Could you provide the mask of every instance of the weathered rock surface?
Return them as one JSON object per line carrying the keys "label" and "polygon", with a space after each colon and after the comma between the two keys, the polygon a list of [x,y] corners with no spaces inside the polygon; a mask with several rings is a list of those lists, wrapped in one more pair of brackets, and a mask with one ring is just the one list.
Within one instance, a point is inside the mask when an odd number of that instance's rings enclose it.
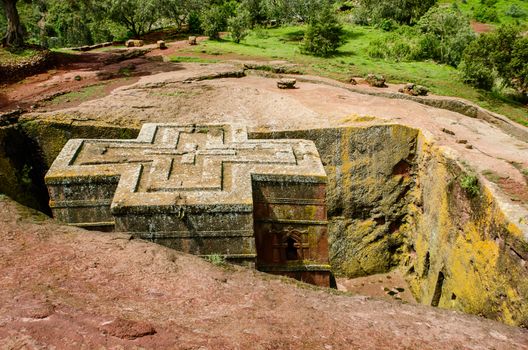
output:
{"label": "weathered rock surface", "polygon": [[264,349],[276,348],[389,349],[471,349],[528,350],[528,331],[484,319],[429,307],[392,303],[316,289],[304,288],[289,281],[242,268],[218,268],[198,258],[118,234],[98,234],[55,224],[48,219],[15,204],[5,197],[0,197],[0,340],[3,348],[116,348],[221,348],[230,349],[241,348]]}
{"label": "weathered rock surface", "polygon": [[368,74],[366,78],[365,79],[368,84],[373,87],[376,87],[381,88],[386,87],[386,83],[385,85],[386,80],[384,76],[383,75],[373,74]]}
{"label": "weathered rock surface", "polygon": [[125,44],[125,46],[130,48],[131,47],[140,47],[144,46],[144,44],[143,40],[127,40]]}
{"label": "weathered rock surface", "polygon": [[295,80],[297,79],[291,79],[283,78],[278,81],[277,82],[277,87],[280,89],[294,89],[297,81]]}
{"label": "weathered rock surface", "polygon": [[429,90],[425,87],[421,85],[417,85],[413,83],[409,83],[399,90],[400,94],[401,93],[407,94],[413,96],[427,96]]}
{"label": "weathered rock surface", "polygon": [[[267,137],[273,132],[287,131],[315,141],[329,175],[352,186],[336,186],[329,196],[334,205],[330,211],[336,229],[331,236],[337,238],[333,258],[341,272],[349,271],[352,275],[362,270],[379,271],[398,264],[408,268],[411,285],[423,304],[437,302],[439,306],[483,314],[513,324],[526,324],[526,269],[522,267],[526,260],[528,233],[528,211],[525,202],[510,193],[525,193],[528,189],[523,171],[528,169],[526,129],[489,113],[486,118],[469,118],[484,115],[478,108],[459,101],[464,114],[426,105],[434,99],[437,107],[454,101],[437,96],[417,97],[395,93],[406,100],[354,93],[349,84],[330,84],[326,81],[304,80],[302,90],[277,90],[276,80],[252,76],[236,79],[228,78],[244,75],[238,68],[228,65],[181,64],[178,71],[143,78],[137,84],[116,90],[108,97],[86,103],[76,108],[52,113],[20,116],[19,126],[39,147],[45,164],[50,165],[68,138],[96,134],[99,127],[102,135],[120,125],[124,133],[135,132],[144,122],[172,122],[185,123],[238,122],[249,126],[252,131]],[[471,169],[478,178],[479,197],[471,198],[459,187]],[[509,181],[492,182],[480,175],[490,171]],[[345,252],[357,254],[361,259],[347,259]],[[362,255],[357,246],[363,246],[372,255]],[[451,130],[455,135],[444,133],[442,129]],[[438,284],[443,293],[434,293]],[[323,127],[334,130],[317,130]]]}

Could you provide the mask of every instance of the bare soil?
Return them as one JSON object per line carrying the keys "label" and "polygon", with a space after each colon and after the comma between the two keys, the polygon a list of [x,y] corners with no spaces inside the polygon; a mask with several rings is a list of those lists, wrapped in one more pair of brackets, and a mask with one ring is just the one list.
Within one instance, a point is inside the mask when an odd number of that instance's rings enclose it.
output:
{"label": "bare soil", "polygon": [[494,27],[493,26],[493,25],[488,24],[475,21],[471,21],[471,26],[474,32],[477,33],[486,33],[492,31]]}
{"label": "bare soil", "polygon": [[200,259],[121,234],[100,234],[55,224],[51,220],[18,205],[5,197],[0,198],[0,349],[91,349],[95,348],[206,349],[431,349],[486,349],[521,350],[528,349],[528,331],[472,316],[424,306],[391,302],[308,286],[286,278],[275,277],[240,267],[217,267]]}
{"label": "bare soil", "polygon": [[398,270],[394,270],[389,273],[373,275],[364,277],[360,277],[352,279],[344,278],[337,278],[337,289],[341,291],[349,292],[353,294],[369,296],[388,301],[398,300],[406,303],[415,304],[417,303],[411,292],[402,272]]}

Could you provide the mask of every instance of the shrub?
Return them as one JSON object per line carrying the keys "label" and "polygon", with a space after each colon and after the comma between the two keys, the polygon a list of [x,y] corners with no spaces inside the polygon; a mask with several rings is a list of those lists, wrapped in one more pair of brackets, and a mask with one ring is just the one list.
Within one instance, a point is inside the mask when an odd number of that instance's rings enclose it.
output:
{"label": "shrub", "polygon": [[520,7],[516,4],[512,4],[505,12],[505,15],[508,16],[515,18],[522,18],[526,16],[526,12]]}
{"label": "shrub", "polygon": [[388,53],[388,49],[386,45],[385,41],[377,39],[376,40],[372,40],[369,44],[367,48],[367,55],[372,58],[377,59],[385,59],[389,57]]}
{"label": "shrub", "polygon": [[512,85],[520,92],[526,96],[528,93],[528,37],[523,37],[516,40],[512,52],[512,56],[511,60],[509,64],[509,71],[512,72]]}
{"label": "shrub", "polygon": [[259,25],[253,28],[253,33],[256,38],[261,39],[266,39],[270,37],[268,30],[267,30],[263,27]]}
{"label": "shrub", "polygon": [[520,29],[512,26],[502,26],[494,32],[483,34],[471,44],[467,48],[464,52],[462,65],[460,67],[466,82],[475,86],[490,90],[496,80],[500,80],[503,86],[508,86],[516,88],[518,92],[525,93],[528,89],[528,69],[526,63],[528,60],[528,39],[520,35]]}
{"label": "shrub", "polygon": [[417,56],[423,59],[430,58],[439,62],[457,66],[460,62],[465,48],[474,40],[475,35],[470,26],[469,20],[458,10],[451,7],[433,7],[422,17],[418,23],[418,27],[425,34],[420,38],[418,46]]}
{"label": "shrub", "polygon": [[390,31],[394,30],[397,26],[397,24],[394,20],[388,19],[382,19],[377,25],[377,27],[385,31]]}
{"label": "shrub", "polygon": [[352,12],[348,20],[350,23],[358,25],[367,26],[369,23],[370,16],[370,12],[366,7],[360,6],[361,7],[356,7]]}
{"label": "shrub", "polygon": [[367,54],[372,58],[400,61],[412,60],[414,56],[414,43],[405,36],[398,34],[392,34],[383,39],[377,39],[370,42],[367,48]]}
{"label": "shrub", "polygon": [[375,22],[379,22],[383,19],[391,19],[400,24],[409,24],[416,23],[422,15],[426,13],[432,6],[436,4],[437,0],[360,0],[360,6],[368,13],[370,18]]}
{"label": "shrub", "polygon": [[198,12],[192,12],[189,14],[188,23],[188,31],[191,33],[198,34],[203,32],[202,29],[200,16]]}
{"label": "shrub", "polygon": [[338,20],[332,11],[331,7],[327,4],[321,12],[312,19],[308,26],[304,35],[303,43],[301,48],[304,53],[312,54],[318,56],[327,56],[335,53],[338,47],[342,45],[344,32],[342,27]]}
{"label": "shrub", "polygon": [[231,37],[235,43],[238,43],[247,36],[250,25],[250,13],[246,10],[240,10],[237,15],[228,19],[228,28],[231,33]]}
{"label": "shrub", "polygon": [[485,90],[489,90],[493,87],[495,78],[493,70],[482,60],[465,60],[460,64],[459,68],[462,73],[464,82],[475,87],[480,88]]}
{"label": "shrub", "polygon": [[486,23],[491,22],[499,22],[499,19],[497,11],[495,7],[489,7],[485,5],[481,5],[476,8],[474,12],[474,18],[478,21]]}
{"label": "shrub", "polygon": [[219,39],[219,33],[225,29],[227,24],[225,13],[221,5],[214,5],[203,11],[202,15],[200,19],[201,23],[201,27],[204,34],[208,36],[212,39]]}
{"label": "shrub", "polygon": [[214,265],[219,266],[225,266],[226,264],[225,256],[217,254],[213,254],[211,255],[207,255],[204,257],[205,259],[206,260]]}
{"label": "shrub", "polygon": [[480,190],[478,178],[474,175],[464,175],[460,180],[460,184],[461,188],[465,190],[467,194],[471,197],[475,197],[479,195],[480,194]]}

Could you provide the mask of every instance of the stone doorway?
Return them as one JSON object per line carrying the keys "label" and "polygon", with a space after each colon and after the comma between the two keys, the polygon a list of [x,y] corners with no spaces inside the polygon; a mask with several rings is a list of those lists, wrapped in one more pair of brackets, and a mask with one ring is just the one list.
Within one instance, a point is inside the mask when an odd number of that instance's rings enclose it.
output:
{"label": "stone doorway", "polygon": [[325,198],[325,184],[307,182],[267,181],[253,181],[254,229],[257,255],[256,264],[258,270],[270,273],[285,275],[305,282],[323,286],[330,286],[330,270],[328,260],[327,216]]}

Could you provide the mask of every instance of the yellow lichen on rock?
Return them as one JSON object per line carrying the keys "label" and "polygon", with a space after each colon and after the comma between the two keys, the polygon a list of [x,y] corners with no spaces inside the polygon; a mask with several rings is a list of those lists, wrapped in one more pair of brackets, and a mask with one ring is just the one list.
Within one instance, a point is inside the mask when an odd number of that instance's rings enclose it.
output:
{"label": "yellow lichen on rock", "polygon": [[520,229],[512,222],[508,221],[493,195],[483,184],[479,184],[478,195],[469,194],[460,184],[460,179],[466,176],[463,167],[448,157],[439,149],[435,148],[420,135],[418,150],[418,176],[414,194],[417,205],[407,207],[416,224],[413,229],[409,231],[415,252],[408,260],[410,288],[420,302],[458,310],[500,320],[509,324],[526,326],[528,322],[528,272],[526,268],[526,258],[528,250]]}

